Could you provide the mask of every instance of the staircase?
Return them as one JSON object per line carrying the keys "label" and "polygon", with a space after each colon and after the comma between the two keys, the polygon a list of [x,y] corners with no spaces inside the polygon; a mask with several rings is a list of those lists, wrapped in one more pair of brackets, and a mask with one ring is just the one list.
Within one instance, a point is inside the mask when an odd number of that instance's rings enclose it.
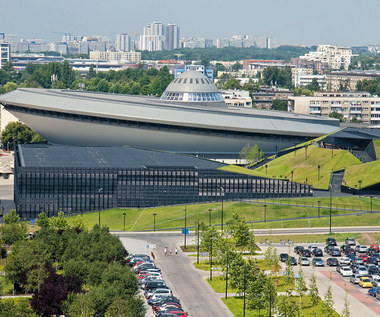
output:
{"label": "staircase", "polygon": [[367,163],[375,160],[365,151],[361,151],[351,150],[351,154],[355,156],[357,158],[363,163]]}
{"label": "staircase", "polygon": [[341,192],[341,185],[343,180],[344,174],[345,171],[343,170],[344,171],[333,172],[331,178],[330,183],[332,187],[332,191],[335,192]]}

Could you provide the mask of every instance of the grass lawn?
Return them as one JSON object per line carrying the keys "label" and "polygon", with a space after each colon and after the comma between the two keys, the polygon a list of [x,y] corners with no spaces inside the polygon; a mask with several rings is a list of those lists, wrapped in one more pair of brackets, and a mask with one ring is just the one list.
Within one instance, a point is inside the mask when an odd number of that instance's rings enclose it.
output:
{"label": "grass lawn", "polygon": [[[153,213],[156,213],[156,229],[171,229],[184,227],[184,212],[185,206],[187,211],[187,226],[194,227],[199,216],[200,221],[208,224],[209,220],[209,209],[212,209],[211,214],[211,218],[212,224],[220,224],[221,218],[221,203],[209,203],[207,204],[199,204],[165,207],[141,209],[113,209],[101,211],[101,224],[105,224],[112,230],[123,230],[123,213],[126,212],[126,230],[153,230]],[[225,202],[224,207],[224,222],[226,223],[236,213],[245,218],[248,222],[264,220],[264,204],[267,204],[266,212],[267,216],[267,220],[275,219],[298,218],[304,218],[306,219],[296,220],[261,223],[254,223],[251,228],[267,228],[308,227],[308,217],[318,216],[318,201],[320,201],[320,208],[319,210],[321,215],[329,215],[329,197],[325,198],[303,198],[262,200],[262,203],[237,202]],[[332,213],[337,214],[352,213],[352,211],[338,210],[334,210],[334,208],[341,208],[361,210],[370,210],[370,198],[366,198],[357,196],[351,196],[347,197],[333,197]],[[364,215],[362,216],[340,217],[333,220],[333,225],[366,225],[379,222],[375,215]],[[98,212],[82,214],[87,227],[91,227],[98,222]],[[321,218],[319,219],[311,219],[311,226],[328,226],[328,218]],[[372,206],[373,210],[380,210],[380,199],[372,199]],[[71,225],[76,216],[66,218]],[[374,219],[378,222],[365,222]],[[278,203],[274,206],[270,203]],[[295,206],[290,206],[285,204],[292,204]],[[361,219],[358,224],[359,217]]]}
{"label": "grass lawn", "polygon": [[[226,305],[235,317],[243,317],[243,297],[239,296],[240,297],[228,297],[227,300],[223,297],[222,300]],[[313,316],[312,313],[313,310],[306,295],[302,299],[303,307],[300,316],[306,317]],[[247,307],[245,316],[248,317],[255,317],[259,316],[259,310],[248,310]],[[323,303],[321,299],[319,303],[315,308],[316,316],[323,316],[322,309],[322,305]],[[269,316],[268,312],[261,310],[260,316]],[[334,312],[333,317],[337,317],[341,316],[338,313]],[[248,300],[247,302],[247,306],[248,308]],[[273,311],[272,314],[273,316]]]}
{"label": "grass lawn", "polygon": [[376,154],[377,159],[380,159],[380,139],[374,139],[373,142]]}
{"label": "grass lawn", "polygon": [[[210,270],[210,266],[209,261],[199,261],[199,264],[198,264],[195,262],[193,263],[196,268],[201,270],[208,271]],[[221,271],[224,269],[222,268],[226,269],[223,267],[215,261],[213,261],[213,263],[212,267],[217,268],[212,270],[215,271]]]}
{"label": "grass lawn", "polygon": [[[371,162],[358,165],[351,166],[346,169],[343,180],[343,184],[346,186],[357,189],[366,187],[380,182],[380,160],[376,160]],[[359,182],[360,179],[362,182],[360,186]]]}
{"label": "grass lawn", "polygon": [[[259,176],[272,178],[293,180],[298,183],[307,183],[317,189],[328,189],[331,170],[340,170],[349,166],[354,165],[361,164],[360,160],[359,160],[346,150],[334,150],[319,148],[315,146],[309,146],[307,149],[307,159],[305,159],[306,150],[302,149],[289,153],[274,160],[265,165],[258,168],[250,172],[245,170],[244,168],[238,168],[235,166],[226,166],[219,169],[221,169],[237,173],[249,174]],[[318,180],[318,164],[320,167],[320,176]],[[293,176],[292,178],[291,171],[293,171]]]}

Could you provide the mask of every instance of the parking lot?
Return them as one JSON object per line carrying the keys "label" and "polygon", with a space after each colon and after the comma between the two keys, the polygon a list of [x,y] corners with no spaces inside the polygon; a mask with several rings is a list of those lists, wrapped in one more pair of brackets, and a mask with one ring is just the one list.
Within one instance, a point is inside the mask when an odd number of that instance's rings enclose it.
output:
{"label": "parking lot", "polygon": [[[343,309],[345,293],[346,288],[348,292],[348,300],[350,304],[350,309],[352,316],[380,316],[380,301],[371,296],[367,295],[368,288],[363,288],[358,285],[354,285],[350,283],[350,277],[343,277],[337,272],[336,267],[331,267],[326,265],[326,260],[332,257],[324,251],[325,244],[318,243],[320,244],[313,244],[313,246],[317,246],[323,250],[323,257],[324,267],[315,267],[315,272],[317,279],[317,284],[320,296],[322,300],[330,283],[330,274],[332,278],[331,284],[333,297],[335,303],[334,307],[338,313],[341,313]],[[289,253],[290,256],[294,256],[297,260],[297,266],[294,266],[294,272],[297,273],[299,265],[298,262],[300,256],[294,252],[295,245],[290,246],[286,245],[275,245],[278,254],[285,253]],[[302,266],[306,280],[309,281],[313,271],[313,266]],[[267,245],[263,244],[260,246],[265,253]],[[309,248],[310,244],[299,244],[305,248]],[[334,257],[338,259],[345,257],[345,253],[340,256]],[[285,263],[281,262],[282,267],[285,267]],[[308,258],[311,262],[314,256]],[[338,243],[338,248],[339,248],[342,243]]]}

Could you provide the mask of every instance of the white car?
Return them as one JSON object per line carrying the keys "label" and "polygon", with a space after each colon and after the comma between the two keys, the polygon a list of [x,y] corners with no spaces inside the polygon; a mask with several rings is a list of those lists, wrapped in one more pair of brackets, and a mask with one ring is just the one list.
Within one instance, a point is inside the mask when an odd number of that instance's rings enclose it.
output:
{"label": "white car", "polygon": [[302,266],[308,266],[310,265],[310,261],[305,257],[300,257],[299,260],[299,264]]}
{"label": "white car", "polygon": [[350,283],[357,284],[358,284],[361,276],[359,274],[355,274],[351,276],[350,279]]}
{"label": "white car", "polygon": [[373,287],[379,287],[380,285],[380,278],[374,278],[373,277],[372,282]]}
{"label": "white car", "polygon": [[355,249],[356,251],[357,252],[362,253],[366,253],[367,249],[367,246],[365,245],[358,245],[358,247],[357,245]]}
{"label": "white car", "polygon": [[343,277],[351,277],[353,274],[353,272],[351,268],[347,266],[343,266],[342,268],[341,266],[340,273]]}
{"label": "white car", "polygon": [[349,265],[351,263],[351,259],[347,257],[342,257],[344,258],[340,258],[339,261],[340,265]]}
{"label": "white car", "polygon": [[356,243],[354,238],[347,238],[345,241],[346,244],[349,245],[354,245],[355,247]]}
{"label": "white car", "polygon": [[356,271],[356,273],[360,275],[361,276],[368,276],[369,274],[368,269],[364,266],[359,266]]}

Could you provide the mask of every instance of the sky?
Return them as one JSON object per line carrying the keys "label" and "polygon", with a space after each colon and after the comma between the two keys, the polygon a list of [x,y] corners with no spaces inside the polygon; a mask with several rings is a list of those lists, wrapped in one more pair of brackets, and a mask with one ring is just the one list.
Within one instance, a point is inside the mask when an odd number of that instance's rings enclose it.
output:
{"label": "sky", "polygon": [[15,34],[20,38],[42,38],[53,41],[60,41],[63,33],[83,35],[104,35],[115,41],[117,33],[125,33],[142,32],[143,27],[155,20],[165,23],[175,23],[181,26],[181,37],[189,36],[210,38],[227,37],[237,34],[260,35],[275,38],[279,44],[304,45],[328,44],[354,46],[380,44],[378,25],[380,6],[380,0],[305,0],[190,0],[90,0],[0,0],[0,7],[3,12],[0,15],[0,32]]}

